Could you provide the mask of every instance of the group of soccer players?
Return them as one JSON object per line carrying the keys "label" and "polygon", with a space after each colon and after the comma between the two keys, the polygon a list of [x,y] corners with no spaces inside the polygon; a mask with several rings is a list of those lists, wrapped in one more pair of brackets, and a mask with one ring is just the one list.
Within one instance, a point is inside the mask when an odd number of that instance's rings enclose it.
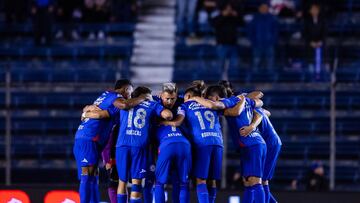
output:
{"label": "group of soccer players", "polygon": [[[195,180],[198,203],[215,203],[217,187],[216,183],[221,177],[223,150],[223,138],[219,116],[225,116],[230,128],[230,134],[235,145],[241,153],[240,157],[244,187],[243,203],[261,203],[276,202],[269,190],[269,181],[272,177],[281,146],[281,141],[269,119],[270,112],[262,108],[262,93],[257,91],[246,94],[235,95],[230,83],[226,81],[222,81],[217,84],[206,87],[203,81],[193,81],[185,91],[183,96],[179,96],[178,89],[174,83],[164,83],[160,96],[153,96],[149,88],[141,86],[133,90],[133,86],[129,80],[120,80],[116,82],[114,90],[106,91],[98,97],[92,105],[86,106],[83,110],[82,121],[75,135],[74,153],[78,168],[80,183],[79,191],[81,203],[99,202],[98,175],[98,161],[101,155],[109,175],[109,186],[108,190],[111,203],[135,203],[140,202],[151,203],[154,195],[156,203],[165,203],[165,195],[164,188],[165,184],[172,184],[172,198],[174,202],[190,203],[189,184],[191,178]],[[127,188],[127,183],[131,181],[131,189],[129,198]]]}

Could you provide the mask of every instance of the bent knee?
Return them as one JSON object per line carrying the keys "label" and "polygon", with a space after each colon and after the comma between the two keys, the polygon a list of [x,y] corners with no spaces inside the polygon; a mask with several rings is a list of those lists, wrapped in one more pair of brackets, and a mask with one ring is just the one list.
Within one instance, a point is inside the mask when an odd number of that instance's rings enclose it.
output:
{"label": "bent knee", "polygon": [[199,184],[206,184],[206,180],[204,179],[196,178],[196,183]]}
{"label": "bent knee", "polygon": [[256,177],[250,176],[252,177],[248,177],[244,179],[244,182],[245,186],[253,186],[258,184],[262,184],[262,179],[258,177]]}

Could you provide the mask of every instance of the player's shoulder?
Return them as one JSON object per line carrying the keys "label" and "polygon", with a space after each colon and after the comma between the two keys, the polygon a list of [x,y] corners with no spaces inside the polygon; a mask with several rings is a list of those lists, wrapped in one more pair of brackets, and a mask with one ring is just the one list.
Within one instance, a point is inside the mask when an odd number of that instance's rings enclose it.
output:
{"label": "player's shoulder", "polygon": [[150,108],[148,109],[153,108],[156,106],[160,104],[160,103],[156,101],[151,101],[147,100],[142,102],[137,106],[145,108]]}
{"label": "player's shoulder", "polygon": [[183,108],[189,108],[194,102],[197,103],[194,101],[187,101],[183,103],[179,106]]}
{"label": "player's shoulder", "polygon": [[152,97],[154,101],[159,102],[161,102],[161,98],[159,96],[155,95],[152,96]]}
{"label": "player's shoulder", "polygon": [[111,90],[106,90],[108,91],[105,91],[100,95],[106,98],[112,99],[113,98],[122,98],[124,97],[120,94],[116,92]]}

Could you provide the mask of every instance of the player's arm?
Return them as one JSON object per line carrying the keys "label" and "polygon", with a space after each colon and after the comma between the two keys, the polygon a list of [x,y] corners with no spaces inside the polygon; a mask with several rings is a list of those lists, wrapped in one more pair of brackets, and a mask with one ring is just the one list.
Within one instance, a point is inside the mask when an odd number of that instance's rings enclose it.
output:
{"label": "player's arm", "polygon": [[245,105],[245,101],[246,101],[244,96],[240,95],[238,97],[240,100],[234,107],[226,109],[224,112],[224,116],[239,116],[244,109]]}
{"label": "player's arm", "polygon": [[152,99],[152,98],[150,99],[151,95],[141,95],[138,97],[125,100],[124,98],[117,98],[113,103],[114,106],[120,109],[130,109],[141,103],[146,100],[153,100]]}
{"label": "player's arm", "polygon": [[254,109],[254,114],[253,119],[250,125],[248,126],[243,127],[239,129],[240,135],[243,136],[247,136],[253,131],[254,131],[261,122],[262,120],[262,115],[255,110]]}
{"label": "player's arm", "polygon": [[168,121],[172,120],[173,116],[172,112],[170,110],[166,109],[165,109],[161,111],[161,115],[160,116],[164,119]]}
{"label": "player's arm", "polygon": [[264,96],[263,92],[259,91],[253,91],[251,92],[245,96],[251,99],[260,99]]}
{"label": "player's arm", "polygon": [[263,101],[260,99],[252,99],[255,103],[255,107],[258,108],[262,107],[263,105]]}
{"label": "player's arm", "polygon": [[170,121],[163,121],[159,124],[165,125],[177,127],[181,126],[181,125],[183,122],[185,118],[185,116],[183,115],[178,114],[176,118]]}
{"label": "player's arm", "polygon": [[92,105],[88,105],[83,108],[83,112],[93,111],[97,110],[101,110],[97,105],[93,104]]}
{"label": "player's arm", "polygon": [[109,112],[106,110],[96,110],[94,111],[84,112],[82,115],[83,118],[101,119],[105,118],[109,118],[110,116]]}
{"label": "player's arm", "polygon": [[207,99],[205,99],[201,97],[193,97],[192,99],[200,104],[205,107],[210,109],[217,110],[222,110],[226,108],[224,104],[223,103],[219,101],[215,102]]}
{"label": "player's arm", "polygon": [[262,108],[263,113],[268,117],[272,116],[271,115],[271,112],[267,110]]}

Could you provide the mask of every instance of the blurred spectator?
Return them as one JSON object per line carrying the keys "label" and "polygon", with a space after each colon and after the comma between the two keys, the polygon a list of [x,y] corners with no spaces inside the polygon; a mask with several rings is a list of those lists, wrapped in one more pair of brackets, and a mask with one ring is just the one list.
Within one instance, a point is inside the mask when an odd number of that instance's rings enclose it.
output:
{"label": "blurred spectator", "polygon": [[216,16],[212,19],[212,23],[214,27],[217,46],[217,50],[220,63],[223,70],[223,74],[222,79],[224,79],[224,77],[227,73],[227,68],[239,65],[238,64],[238,48],[237,44],[238,34],[238,28],[241,23],[241,19],[239,17],[237,12],[233,8],[231,4],[229,3],[222,8],[218,13],[213,15]]}
{"label": "blurred spectator", "polygon": [[52,0],[34,0],[33,3],[32,7],[31,12],[33,16],[33,22],[34,40],[36,45],[51,45],[52,37],[52,31],[53,11],[54,9]]}
{"label": "blurred spectator", "polygon": [[325,176],[324,168],[322,164],[319,162],[315,162],[311,167],[311,169],[307,175],[305,179],[306,185],[306,190],[309,191],[327,191],[329,188],[329,186],[327,178]]}
{"label": "blurred spectator", "polygon": [[271,0],[270,3],[270,12],[275,15],[276,15],[281,18],[295,18],[296,16],[297,11],[296,10],[296,3],[293,1],[295,0]]}
{"label": "blurred spectator", "polygon": [[258,7],[259,13],[255,15],[253,20],[249,25],[248,30],[248,34],[252,45],[253,55],[253,67],[256,71],[259,67],[262,59],[265,59],[266,69],[273,69],[274,59],[274,47],[277,43],[278,31],[278,24],[276,19],[273,15],[269,13],[269,4],[263,3]]}
{"label": "blurred spectator", "polygon": [[[83,14],[83,18],[84,22],[89,23],[97,23],[108,22],[110,19],[110,5],[109,1],[105,0],[85,0],[84,5]],[[93,40],[97,38],[99,39],[103,39],[105,38],[105,34],[103,30],[95,30],[97,31],[90,32],[88,38],[89,40]]]}
{"label": "blurred spectator", "polygon": [[322,14],[324,17],[331,18],[335,16],[336,12],[335,6],[337,5],[338,0],[301,0],[300,3],[303,15],[304,19],[305,18],[309,17],[309,12],[308,12],[311,6],[315,4],[320,6],[322,9]]}
{"label": "blurred spectator", "polygon": [[28,16],[29,0],[6,0],[4,1],[5,19],[6,23],[20,23],[25,22],[25,21]]}
{"label": "blurred spectator", "polygon": [[135,21],[136,14],[137,8],[137,1],[135,0],[112,0],[111,3],[111,21],[122,22],[131,22]]}
{"label": "blurred spectator", "polygon": [[323,56],[323,48],[325,44],[326,30],[326,23],[325,19],[321,14],[321,9],[319,5],[317,4],[313,4],[309,9],[309,11],[308,11],[310,15],[304,19],[304,28],[303,35],[306,43],[306,47],[308,47],[308,49],[307,53],[309,53],[308,58],[309,66],[314,66],[313,63],[315,62],[316,71],[320,71],[319,69],[321,65],[321,59]]}
{"label": "blurred spectator", "polygon": [[201,7],[199,8],[198,17],[198,23],[201,24],[208,24],[211,19],[211,16],[213,12],[216,12],[217,8],[217,4],[216,0],[200,0],[200,3]]}
{"label": "blurred spectator", "polygon": [[176,19],[177,27],[177,31],[178,35],[183,35],[187,33],[192,36],[196,35],[195,34],[195,14],[198,1],[196,0],[177,0],[177,15]]}
{"label": "blurred spectator", "polygon": [[311,166],[309,170],[303,179],[299,180],[293,180],[291,186],[293,190],[297,190],[299,186],[299,184],[304,184],[305,186],[306,191],[324,192],[329,190],[329,184],[328,180],[325,176],[325,173],[324,168],[321,162],[314,162]]}
{"label": "blurred spectator", "polygon": [[82,5],[82,0],[57,0],[55,16],[56,16],[56,21],[59,23],[63,24],[63,25],[57,32],[55,36],[58,39],[65,37],[67,39],[71,39],[75,40],[79,39],[79,35],[75,28],[74,24],[75,22],[79,22],[82,17],[81,7]]}
{"label": "blurred spectator", "polygon": [[233,175],[229,183],[230,184],[230,188],[233,189],[239,189],[241,188],[243,183],[241,173],[238,171],[236,171]]}

